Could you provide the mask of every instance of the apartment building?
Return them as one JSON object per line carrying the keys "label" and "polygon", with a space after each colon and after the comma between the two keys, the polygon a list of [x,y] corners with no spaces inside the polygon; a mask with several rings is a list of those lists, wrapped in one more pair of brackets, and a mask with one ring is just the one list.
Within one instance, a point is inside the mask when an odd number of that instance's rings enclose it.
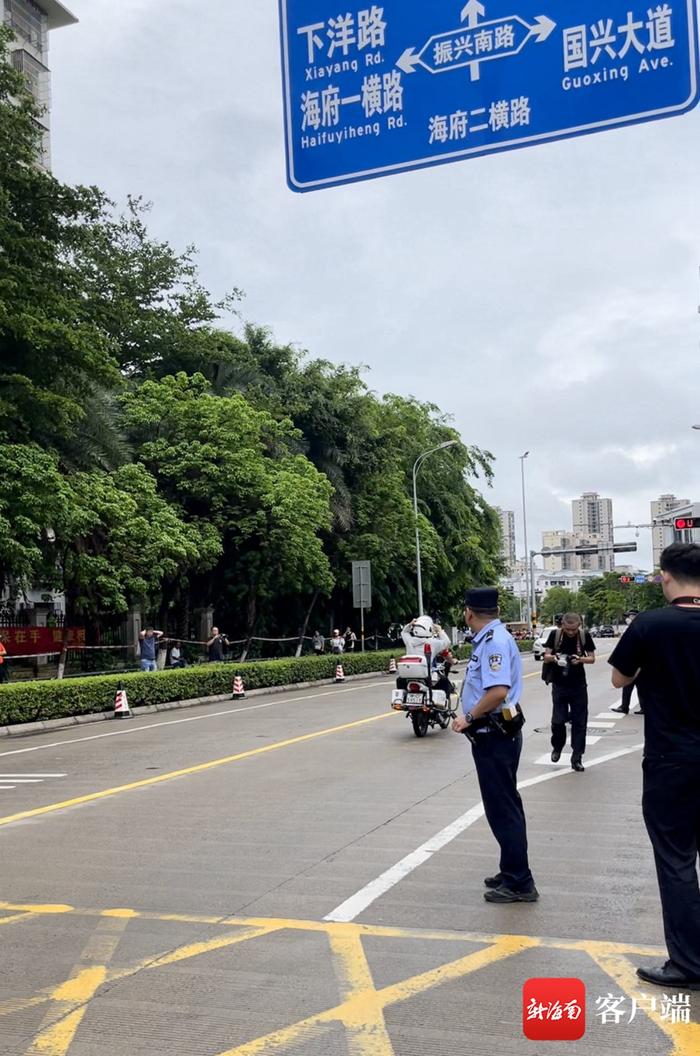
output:
{"label": "apartment building", "polygon": [[612,499],[601,497],[597,492],[589,492],[572,501],[572,525],[574,534],[584,539],[596,539],[603,545],[611,549],[600,555],[595,564],[581,567],[599,568],[603,571],[613,571],[615,566],[614,555],[612,548],[614,540]]}
{"label": "apartment building", "polygon": [[30,90],[44,111],[39,120],[43,133],[43,151],[42,164],[49,170],[51,163],[50,144],[51,78],[49,64],[49,35],[51,31],[74,24],[79,21],[64,5],[56,0],[0,0],[0,16],[13,32],[14,40],[10,46],[12,63],[25,77]]}
{"label": "apartment building", "polygon": [[601,545],[605,542],[600,535],[569,530],[557,530],[542,532],[543,561],[545,572],[549,574],[565,572],[593,572],[597,574],[609,570],[611,556],[605,552],[584,555],[562,554],[547,555],[546,550],[571,549],[576,547]]}
{"label": "apartment building", "polygon": [[494,507],[498,515],[501,528],[501,556],[509,569],[513,569],[516,562],[515,516],[513,511],[508,510],[504,510],[499,507]]}

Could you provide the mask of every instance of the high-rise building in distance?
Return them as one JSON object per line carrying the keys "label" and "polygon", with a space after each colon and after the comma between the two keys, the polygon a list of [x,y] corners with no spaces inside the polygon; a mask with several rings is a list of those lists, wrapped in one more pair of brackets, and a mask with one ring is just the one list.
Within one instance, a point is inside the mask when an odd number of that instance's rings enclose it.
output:
{"label": "high-rise building in distance", "polygon": [[595,538],[605,547],[611,548],[601,553],[600,558],[600,568],[604,571],[614,571],[614,554],[612,548],[614,541],[612,500],[608,498],[603,498],[596,492],[589,492],[572,501],[572,525],[574,534],[586,539]]}
{"label": "high-rise building in distance", "polygon": [[495,507],[500,522],[502,543],[501,548],[501,555],[509,570],[514,568],[516,561],[515,518],[514,511],[504,510],[499,507]]}
{"label": "high-rise building in distance", "polygon": [[42,165],[49,170],[51,164],[50,145],[51,77],[48,63],[49,31],[76,23],[78,19],[58,0],[0,0],[0,17],[14,34],[14,41],[10,44],[11,60],[14,67],[24,75],[30,91],[44,111],[39,121],[43,134],[43,150]]}
{"label": "high-rise building in distance", "polygon": [[[608,555],[604,552],[583,555],[569,554],[555,554],[551,555],[543,554],[544,569],[547,573],[592,571],[601,572],[608,570]],[[589,533],[585,534],[568,530],[558,530],[542,532],[542,543],[543,551],[551,550],[568,549],[584,546],[598,546],[603,542],[600,536]]]}

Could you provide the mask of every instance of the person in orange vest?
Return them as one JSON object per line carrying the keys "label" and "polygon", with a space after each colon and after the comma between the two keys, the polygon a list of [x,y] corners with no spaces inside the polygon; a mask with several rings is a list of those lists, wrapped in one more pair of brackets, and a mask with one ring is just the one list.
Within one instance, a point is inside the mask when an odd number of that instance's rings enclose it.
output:
{"label": "person in orange vest", "polygon": [[7,658],[7,651],[4,643],[5,641],[5,636],[0,633],[0,683],[5,683],[9,682],[9,668]]}

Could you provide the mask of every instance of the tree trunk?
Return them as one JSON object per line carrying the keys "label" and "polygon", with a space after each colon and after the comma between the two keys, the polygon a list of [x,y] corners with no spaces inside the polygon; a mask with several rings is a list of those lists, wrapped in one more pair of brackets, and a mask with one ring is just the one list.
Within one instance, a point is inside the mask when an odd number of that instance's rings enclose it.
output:
{"label": "tree trunk", "polygon": [[248,653],[251,645],[257,619],[257,586],[251,585],[248,595],[247,608],[246,633],[246,640],[240,657],[238,662],[244,662],[247,658]]}
{"label": "tree trunk", "polygon": [[299,640],[295,654],[297,658],[301,656],[304,638],[307,632],[311,616],[319,595],[319,590],[316,590],[308,607],[304,621],[300,630],[300,635]]}

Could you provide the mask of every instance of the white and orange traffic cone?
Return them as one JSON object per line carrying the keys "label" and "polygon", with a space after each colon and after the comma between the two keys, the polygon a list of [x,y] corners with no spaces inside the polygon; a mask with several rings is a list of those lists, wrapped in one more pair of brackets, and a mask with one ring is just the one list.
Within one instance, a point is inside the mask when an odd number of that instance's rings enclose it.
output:
{"label": "white and orange traffic cone", "polygon": [[395,658],[392,656],[390,660],[389,669],[389,674],[397,674],[397,666]]}
{"label": "white and orange traffic cone", "polygon": [[232,699],[236,700],[245,698],[245,688],[241,675],[235,675],[233,683]]}
{"label": "white and orange traffic cone", "polygon": [[345,676],[342,664],[338,663],[336,667],[335,682],[338,683],[343,683],[345,680]]}
{"label": "white and orange traffic cone", "polygon": [[129,705],[126,691],[122,686],[116,692],[114,704],[114,719],[120,719],[131,718],[132,716]]}

